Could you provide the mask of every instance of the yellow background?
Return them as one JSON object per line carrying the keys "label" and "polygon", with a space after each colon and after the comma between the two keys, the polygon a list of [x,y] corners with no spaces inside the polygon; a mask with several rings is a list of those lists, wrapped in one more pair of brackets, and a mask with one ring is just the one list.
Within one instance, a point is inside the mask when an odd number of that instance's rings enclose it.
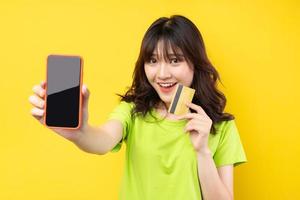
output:
{"label": "yellow background", "polygon": [[117,199],[124,161],[124,145],[119,153],[100,156],[84,153],[74,145],[41,125],[30,115],[31,106],[28,100],[34,85],[45,79],[46,56],[51,53],[62,54],[78,54],[84,58],[84,81],[91,91],[90,104],[90,124],[97,125],[103,123],[110,112],[117,103],[118,97],[113,93],[122,92],[130,85],[134,65],[137,58],[142,38],[146,30],[153,21],[159,17],[180,14],[187,16],[197,25],[203,36],[210,59],[220,73],[224,86],[219,86],[229,100],[225,110],[236,115],[236,120],[248,159],[248,163],[235,168],[235,199],[300,199],[299,186],[300,152],[299,91],[300,81],[299,74],[300,16],[299,1],[223,1],[115,1],[77,0],[21,1],[13,0],[0,2],[0,68],[1,113],[0,124],[0,199],[7,200],[29,199],[58,200]]}

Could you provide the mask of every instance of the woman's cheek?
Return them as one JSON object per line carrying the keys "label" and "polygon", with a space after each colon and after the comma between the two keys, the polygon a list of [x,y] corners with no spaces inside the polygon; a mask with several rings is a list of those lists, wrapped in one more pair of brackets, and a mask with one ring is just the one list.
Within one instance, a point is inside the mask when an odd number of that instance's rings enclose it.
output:
{"label": "woman's cheek", "polygon": [[145,72],[147,77],[149,81],[154,81],[155,76],[156,72],[156,70],[153,66],[152,68],[150,67],[145,67]]}

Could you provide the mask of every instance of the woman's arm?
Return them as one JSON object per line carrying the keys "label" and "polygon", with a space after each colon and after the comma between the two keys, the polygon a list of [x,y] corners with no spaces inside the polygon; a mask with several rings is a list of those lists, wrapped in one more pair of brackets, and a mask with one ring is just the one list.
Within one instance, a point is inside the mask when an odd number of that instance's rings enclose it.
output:
{"label": "woman's arm", "polygon": [[222,181],[228,190],[232,197],[232,200],[234,196],[233,187],[233,165],[227,165],[225,166],[219,167],[217,168],[218,172],[219,175]]}
{"label": "woman's arm", "polygon": [[204,200],[233,200],[233,166],[231,165],[221,167],[217,169],[211,155],[210,149],[197,153],[198,167],[198,175],[200,182],[202,193]]}
{"label": "woman's arm", "polygon": [[210,118],[206,113],[201,106],[191,103],[185,104],[190,108],[196,111],[196,113],[189,113],[182,116],[176,117],[179,119],[187,119],[189,120],[184,129],[184,131],[189,133],[191,141],[193,145],[196,152],[198,163],[198,173],[201,189],[205,200],[232,200],[233,196],[232,181],[233,171],[232,167],[224,167],[217,170],[216,166],[213,159],[212,160],[211,152],[208,145],[208,140],[212,124],[212,120]]}
{"label": "woman's arm", "polygon": [[121,141],[122,137],[123,126],[121,122],[117,120],[108,120],[107,122],[99,127],[87,125],[81,132],[82,132],[80,135],[77,140],[73,141],[73,143],[79,147],[82,150],[89,153],[97,154],[101,155],[105,154],[112,149],[115,145]]}

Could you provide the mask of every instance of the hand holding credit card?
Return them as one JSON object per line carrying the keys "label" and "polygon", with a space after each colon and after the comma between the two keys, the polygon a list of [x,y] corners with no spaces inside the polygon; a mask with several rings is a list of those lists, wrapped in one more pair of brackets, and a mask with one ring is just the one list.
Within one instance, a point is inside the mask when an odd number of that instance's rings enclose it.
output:
{"label": "hand holding credit card", "polygon": [[194,95],[195,94],[195,90],[191,88],[184,86],[181,84],[177,84],[175,91],[175,92],[172,99],[171,104],[168,111],[170,113],[178,115],[182,115],[188,113],[189,108],[186,105],[186,103],[191,103]]}

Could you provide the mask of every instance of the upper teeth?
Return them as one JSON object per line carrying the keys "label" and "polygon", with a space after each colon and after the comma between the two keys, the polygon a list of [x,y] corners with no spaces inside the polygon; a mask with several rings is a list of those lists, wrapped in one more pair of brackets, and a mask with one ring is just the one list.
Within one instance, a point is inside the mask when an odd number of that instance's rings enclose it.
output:
{"label": "upper teeth", "polygon": [[158,83],[160,86],[165,87],[169,87],[174,85],[176,83]]}

